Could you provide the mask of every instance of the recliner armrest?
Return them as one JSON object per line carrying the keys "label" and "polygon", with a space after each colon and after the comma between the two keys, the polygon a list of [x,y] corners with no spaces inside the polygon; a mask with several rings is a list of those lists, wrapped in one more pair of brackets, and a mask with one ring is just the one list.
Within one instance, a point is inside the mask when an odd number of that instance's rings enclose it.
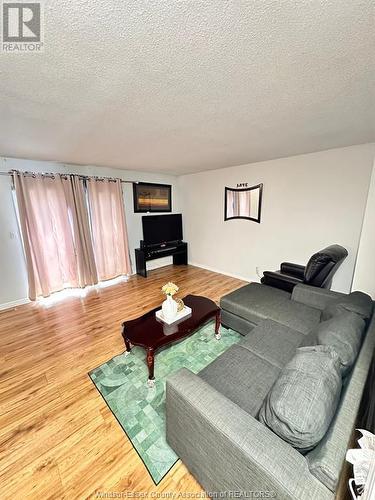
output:
{"label": "recliner armrest", "polygon": [[298,278],[302,280],[304,279],[305,268],[306,267],[301,265],[287,262],[283,262],[280,267],[281,274],[282,273],[287,274]]}
{"label": "recliner armrest", "polygon": [[265,271],[261,280],[261,283],[267,285],[278,288],[284,290],[288,292],[292,292],[294,287],[298,284],[302,284],[302,280],[293,276],[282,274],[279,272]]}

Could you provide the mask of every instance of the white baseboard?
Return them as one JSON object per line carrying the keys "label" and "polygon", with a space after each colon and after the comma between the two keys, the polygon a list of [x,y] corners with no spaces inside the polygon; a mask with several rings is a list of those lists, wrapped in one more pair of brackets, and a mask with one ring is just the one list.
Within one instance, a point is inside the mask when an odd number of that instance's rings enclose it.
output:
{"label": "white baseboard", "polygon": [[0,305],[0,310],[3,310],[15,308],[15,307],[29,303],[30,303],[30,300],[27,298],[23,298],[25,299],[21,299],[14,301],[9,302],[1,304]]}
{"label": "white baseboard", "polygon": [[247,277],[241,275],[230,273],[226,271],[199,263],[189,261],[189,265],[190,265],[201,268],[227,276],[238,279],[248,282],[258,282],[260,281],[258,276],[252,277],[247,276]]}

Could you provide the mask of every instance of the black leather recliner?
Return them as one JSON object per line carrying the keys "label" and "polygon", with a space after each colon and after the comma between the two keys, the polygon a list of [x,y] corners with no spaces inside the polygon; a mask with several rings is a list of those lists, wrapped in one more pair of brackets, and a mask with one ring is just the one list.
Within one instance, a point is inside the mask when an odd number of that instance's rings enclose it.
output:
{"label": "black leather recliner", "polygon": [[330,288],[333,276],[342,262],[347,257],[348,253],[346,249],[339,245],[335,244],[327,247],[313,255],[308,262],[306,266],[285,262],[281,264],[279,271],[264,271],[261,283],[291,292],[295,285],[302,283],[322,288]]}

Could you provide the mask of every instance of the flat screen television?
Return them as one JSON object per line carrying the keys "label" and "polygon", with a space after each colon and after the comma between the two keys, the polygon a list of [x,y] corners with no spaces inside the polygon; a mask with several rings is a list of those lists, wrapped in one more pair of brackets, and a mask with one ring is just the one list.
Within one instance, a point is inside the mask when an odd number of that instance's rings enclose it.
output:
{"label": "flat screen television", "polygon": [[182,224],[182,214],[172,214],[170,215],[158,215],[142,216],[143,238],[145,246],[152,245],[161,244],[174,241],[180,241],[183,239]]}

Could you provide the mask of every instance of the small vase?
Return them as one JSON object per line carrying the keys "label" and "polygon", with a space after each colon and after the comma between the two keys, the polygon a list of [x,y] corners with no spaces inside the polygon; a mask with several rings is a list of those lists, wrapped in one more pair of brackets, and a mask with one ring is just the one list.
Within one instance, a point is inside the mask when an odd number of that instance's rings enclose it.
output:
{"label": "small vase", "polygon": [[164,317],[167,321],[171,321],[175,318],[177,314],[177,310],[178,306],[175,300],[169,295],[168,294],[166,299],[162,304],[162,312]]}

